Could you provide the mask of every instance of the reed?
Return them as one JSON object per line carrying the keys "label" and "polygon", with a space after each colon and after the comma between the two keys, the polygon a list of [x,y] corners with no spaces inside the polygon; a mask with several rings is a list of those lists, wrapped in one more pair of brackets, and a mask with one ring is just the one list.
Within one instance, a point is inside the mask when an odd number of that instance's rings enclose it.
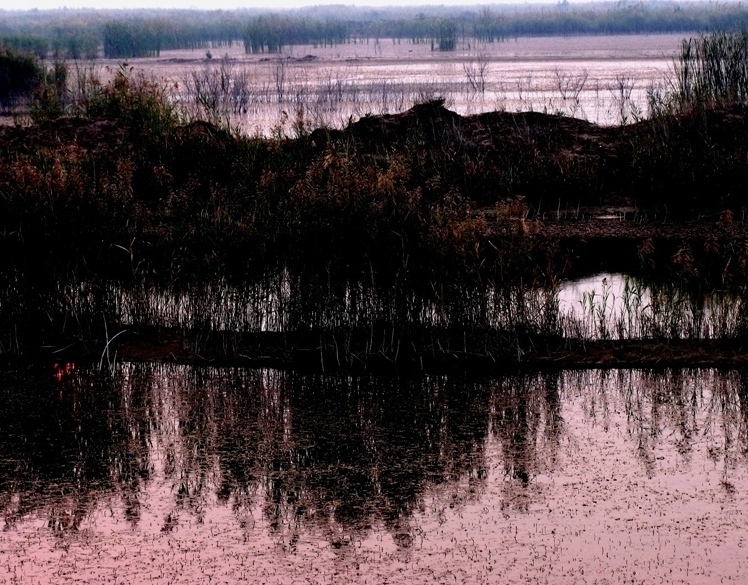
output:
{"label": "reed", "polygon": [[737,103],[745,103],[748,98],[748,31],[734,33],[717,32],[683,40],[675,68],[675,78],[672,97],[679,109],[704,108]]}

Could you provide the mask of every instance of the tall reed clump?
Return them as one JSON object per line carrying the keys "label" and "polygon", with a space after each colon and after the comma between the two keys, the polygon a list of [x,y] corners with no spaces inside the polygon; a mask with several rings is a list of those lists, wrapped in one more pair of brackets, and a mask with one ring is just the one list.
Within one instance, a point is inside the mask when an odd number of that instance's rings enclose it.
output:
{"label": "tall reed clump", "polygon": [[33,101],[30,106],[30,116],[33,122],[38,123],[59,118],[65,114],[67,109],[71,104],[72,92],[68,92],[69,74],[69,68],[65,60],[55,60],[46,71],[42,82],[37,85]]}
{"label": "tall reed clump", "polygon": [[653,93],[650,97],[650,108],[653,115],[664,114],[669,112],[682,113],[696,109],[700,109],[731,104],[744,104],[748,99],[748,30],[737,32],[715,32],[694,38],[683,39],[679,53],[674,64],[674,74],[671,91],[664,95]]}
{"label": "tall reed clump", "polygon": [[680,53],[675,62],[669,91],[651,91],[649,96],[650,118],[626,130],[630,137],[630,167],[635,190],[645,195],[652,205],[664,205],[670,215],[705,207],[737,210],[746,205],[744,186],[748,173],[745,162],[748,151],[747,117],[748,99],[748,31],[731,33],[717,32],[683,40]]}

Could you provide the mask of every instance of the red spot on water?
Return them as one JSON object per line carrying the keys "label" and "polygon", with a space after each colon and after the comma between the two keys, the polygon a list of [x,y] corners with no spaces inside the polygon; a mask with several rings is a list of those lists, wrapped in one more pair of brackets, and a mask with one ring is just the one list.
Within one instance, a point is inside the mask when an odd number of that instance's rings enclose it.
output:
{"label": "red spot on water", "polygon": [[75,363],[54,363],[53,366],[53,375],[56,381],[59,382],[73,374],[76,368]]}

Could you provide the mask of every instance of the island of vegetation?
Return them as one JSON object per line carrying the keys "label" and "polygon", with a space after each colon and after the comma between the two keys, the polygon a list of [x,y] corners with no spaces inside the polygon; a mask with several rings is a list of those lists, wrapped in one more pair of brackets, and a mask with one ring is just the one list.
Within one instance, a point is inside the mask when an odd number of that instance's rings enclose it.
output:
{"label": "island of vegetation", "polygon": [[[731,365],[746,362],[748,245],[746,222],[748,171],[748,34],[710,33],[683,41],[672,89],[653,98],[650,115],[610,127],[556,114],[500,111],[464,116],[451,112],[440,99],[428,99],[399,114],[365,116],[341,128],[311,128],[300,118],[288,135],[248,136],[211,121],[187,118],[163,85],[122,68],[106,83],[91,83],[70,100],[66,61],[43,62],[27,50],[47,56],[51,41],[4,40],[0,60],[0,104],[8,110],[26,102],[31,123],[0,128],[0,219],[3,283],[0,292],[0,354],[5,360],[94,358],[103,366],[121,358],[318,368],[410,368],[638,365]],[[602,269],[625,271],[647,282],[647,293],[628,292],[629,320],[594,316],[583,324],[558,311],[557,292],[561,279]],[[241,29],[247,51],[272,51],[292,41],[288,20],[257,16]],[[303,42],[350,42],[376,34],[364,24],[309,32],[304,20],[294,31]],[[449,38],[469,24],[441,19],[437,28],[402,33],[449,51]],[[124,24],[102,19],[103,49],[117,55],[141,54],[141,49],[123,49],[121,39],[134,37]],[[736,310],[728,315],[704,308],[704,295],[719,290]],[[499,19],[502,29],[471,32],[498,38],[521,32],[519,16]],[[193,43],[218,43],[231,20],[216,20],[216,32]],[[171,45],[158,34],[146,54]],[[590,20],[606,30],[605,18],[592,10]],[[286,32],[263,37],[273,24]]]}

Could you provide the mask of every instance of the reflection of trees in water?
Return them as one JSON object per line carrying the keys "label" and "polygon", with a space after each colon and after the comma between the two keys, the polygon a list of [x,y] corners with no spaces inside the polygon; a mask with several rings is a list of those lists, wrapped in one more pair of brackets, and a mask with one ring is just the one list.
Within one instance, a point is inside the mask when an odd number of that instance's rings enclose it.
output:
{"label": "reflection of trees in water", "polygon": [[[125,365],[114,379],[103,379],[88,371],[31,371],[6,377],[1,391],[5,407],[0,414],[0,507],[9,526],[31,515],[44,514],[55,532],[74,530],[102,501],[118,500],[128,522],[139,523],[142,498],[151,481],[165,481],[171,488],[161,529],[177,529],[185,514],[201,521],[212,505],[230,505],[241,527],[255,527],[257,509],[281,545],[293,548],[303,531],[314,530],[339,548],[365,535],[373,525],[385,526],[398,546],[409,547],[414,537],[413,518],[433,497],[437,511],[479,498],[488,476],[489,457],[498,457],[504,473],[500,478],[513,506],[529,506],[528,486],[538,474],[553,473],[565,427],[562,402],[580,396],[584,415],[606,428],[618,408],[625,411],[629,435],[650,474],[656,472],[655,454],[665,440],[674,444],[683,458],[690,456],[697,433],[706,433],[715,456],[724,455],[727,469],[748,443],[748,375],[716,372],[574,372],[512,375],[490,379],[453,375],[399,377],[305,375],[287,372],[152,365]],[[489,456],[485,446],[495,444],[499,451]]]}
{"label": "reflection of trees in water", "polygon": [[557,373],[546,374],[527,374],[497,379],[491,382],[491,432],[498,440],[503,468],[502,489],[503,495],[502,506],[526,512],[533,499],[533,493],[527,488],[538,474],[552,472],[556,464],[560,440],[564,430]]}
{"label": "reflection of trees in water", "polygon": [[[282,379],[282,391],[285,395],[284,429],[286,440],[265,440],[272,447],[260,456],[261,468],[256,471],[263,481],[265,515],[272,529],[292,547],[302,526],[314,526],[338,546],[346,544],[377,521],[392,530],[397,542],[406,546],[412,537],[404,527],[404,521],[420,506],[425,487],[467,476],[485,478],[486,472],[483,451],[486,429],[486,392],[472,392],[447,378],[415,379],[336,376],[302,376],[290,374]],[[224,483],[234,470],[224,467]]]}
{"label": "reflection of trees in water", "polygon": [[200,520],[213,499],[232,506],[240,523],[250,523],[258,505],[280,540],[292,545],[301,528],[317,527],[334,543],[344,544],[377,522],[389,528],[401,546],[411,542],[407,519],[422,506],[427,487],[468,480],[463,493],[452,490],[449,506],[475,493],[488,474],[484,451],[488,429],[489,385],[448,376],[393,378],[300,375],[292,373],[126,365],[113,381],[83,370],[59,376],[31,371],[4,385],[6,407],[1,418],[0,500],[8,525],[37,512],[49,514],[52,528],[73,531],[101,500],[119,499],[125,515],[134,525],[140,520],[143,491],[149,479],[168,482],[173,500],[167,507],[162,527],[166,532],[177,527],[184,512]]}

